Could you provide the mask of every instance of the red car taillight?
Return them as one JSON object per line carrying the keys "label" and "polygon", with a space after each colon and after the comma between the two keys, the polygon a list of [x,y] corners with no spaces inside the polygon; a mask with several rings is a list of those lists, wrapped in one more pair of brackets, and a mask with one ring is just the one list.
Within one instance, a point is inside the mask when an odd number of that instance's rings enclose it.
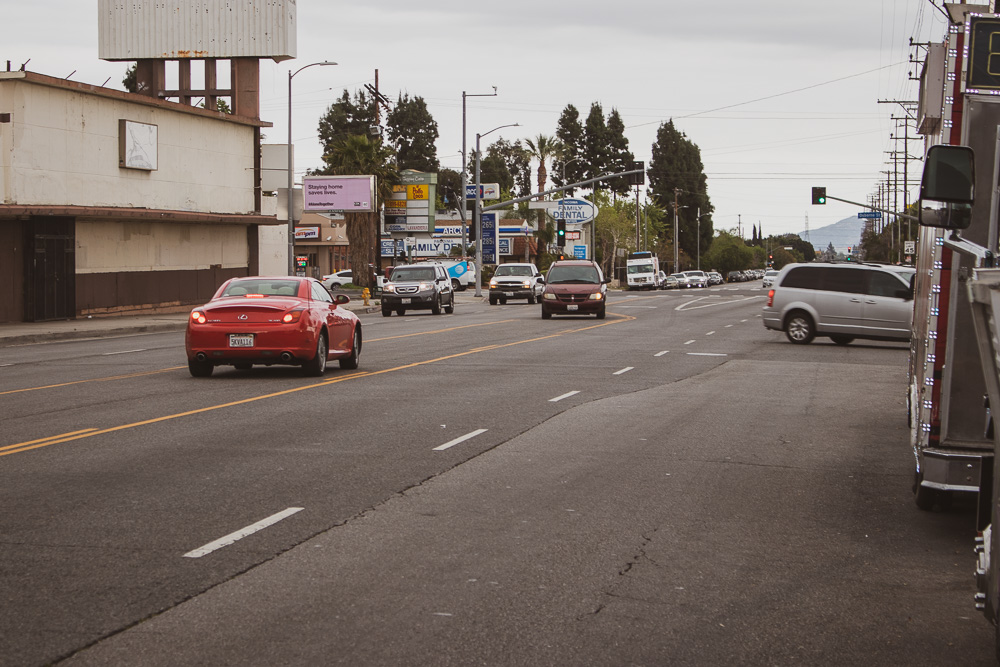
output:
{"label": "red car taillight", "polygon": [[204,324],[207,320],[207,319],[204,313],[196,310],[191,312],[191,318],[192,322],[200,324]]}
{"label": "red car taillight", "polygon": [[774,299],[775,291],[776,290],[773,289],[769,290],[768,295],[767,307],[772,307]]}
{"label": "red car taillight", "polygon": [[293,323],[299,321],[303,312],[303,309],[298,309],[287,312],[283,317],[282,320],[283,323]]}

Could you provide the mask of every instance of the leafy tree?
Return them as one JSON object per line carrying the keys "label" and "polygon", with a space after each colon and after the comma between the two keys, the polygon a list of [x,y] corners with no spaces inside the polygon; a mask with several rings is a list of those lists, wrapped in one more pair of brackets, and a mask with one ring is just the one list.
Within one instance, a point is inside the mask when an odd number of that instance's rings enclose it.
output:
{"label": "leafy tree", "polygon": [[595,223],[595,251],[604,272],[607,276],[614,276],[615,263],[619,248],[631,253],[635,248],[635,226],[634,203],[623,200],[611,202],[607,194],[598,192],[596,196],[598,214]]}
{"label": "leafy tree", "polygon": [[792,252],[800,258],[796,261],[805,262],[811,262],[815,260],[816,254],[815,250],[811,243],[804,240],[796,234],[786,234],[772,237],[770,241],[772,249],[781,248],[788,246],[792,248]]}
{"label": "leafy tree", "polygon": [[387,119],[387,138],[395,150],[400,170],[411,169],[422,172],[436,172],[440,167],[435,144],[439,136],[438,125],[428,110],[424,98],[417,96],[412,98],[401,93],[395,106],[389,113]]}
{"label": "leafy tree", "polygon": [[356,91],[353,100],[345,89],[340,99],[332,104],[328,108],[325,114],[320,118],[318,130],[319,137],[324,149],[324,162],[332,154],[336,146],[341,145],[347,137],[357,136],[370,137],[371,128],[376,125],[376,110],[373,100],[363,91]]}
{"label": "leafy tree", "polygon": [[753,261],[753,254],[750,248],[746,247],[743,239],[732,233],[721,231],[715,237],[708,251],[702,255],[702,266],[719,272],[724,276],[731,271],[748,269]]}
{"label": "leafy tree", "polygon": [[137,63],[132,63],[132,65],[128,68],[122,81],[122,85],[127,92],[135,93],[138,92],[137,69]]}
{"label": "leafy tree", "polygon": [[775,269],[780,269],[784,266],[790,263],[794,263],[802,261],[801,258],[796,257],[792,252],[786,251],[782,245],[772,250],[772,267]]}
{"label": "leafy tree", "polygon": [[[510,193],[514,186],[514,177],[511,172],[508,164],[501,155],[493,151],[487,150],[486,155],[480,158],[480,183],[498,183],[502,192]],[[473,160],[469,171],[471,184],[475,184],[475,163]]]}
{"label": "leafy tree", "polygon": [[[607,131],[610,142],[608,148],[608,162],[605,169],[609,172],[620,172],[629,170],[634,157],[629,148],[628,141],[624,133],[625,127],[619,112],[613,108],[607,122]],[[628,179],[623,177],[610,181],[610,189],[617,195],[627,195],[629,191]]]}
{"label": "leafy tree", "polygon": [[[510,142],[506,139],[500,138],[489,146],[488,153],[496,156],[502,159],[513,179],[511,187],[507,189],[516,197],[526,196],[532,193],[530,156],[520,141]],[[485,180],[482,182],[495,182]]]}
{"label": "leafy tree", "polygon": [[395,153],[379,139],[363,135],[352,135],[335,142],[324,156],[326,167],[317,173],[327,175],[374,175],[377,181],[375,212],[345,212],[345,221],[349,244],[349,254],[354,283],[360,287],[374,288],[371,267],[376,265],[380,245],[378,237],[379,210],[391,193],[392,185],[398,182],[399,174],[395,164]]}
{"label": "leafy tree", "polygon": [[464,193],[462,193],[461,180],[461,175],[459,172],[446,168],[438,171],[437,192],[437,197],[436,208],[439,210],[459,210],[459,207],[464,200]]}
{"label": "leafy tree", "polygon": [[[675,128],[672,120],[661,125],[657,133],[657,139],[652,148],[652,160],[647,171],[651,196],[654,202],[673,216],[675,201],[678,221],[679,247],[690,256],[695,256],[699,243],[699,231],[701,248],[706,248],[713,243],[714,232],[711,214],[714,209],[707,194],[706,178],[699,148],[682,133]],[[698,222],[699,212],[701,216],[700,226]]]}
{"label": "leafy tree", "polygon": [[[552,180],[556,187],[584,180],[588,172],[584,157],[585,137],[585,131],[580,119],[579,111],[572,104],[568,104],[560,115],[556,132],[556,139],[561,147],[561,151],[552,165],[553,171]],[[573,196],[573,190],[564,192],[566,196]]]}

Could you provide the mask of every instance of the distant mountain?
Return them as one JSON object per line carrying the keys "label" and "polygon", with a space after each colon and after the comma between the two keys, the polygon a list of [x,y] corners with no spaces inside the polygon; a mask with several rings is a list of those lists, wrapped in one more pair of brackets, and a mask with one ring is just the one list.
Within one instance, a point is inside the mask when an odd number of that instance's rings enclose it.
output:
{"label": "distant mountain", "polygon": [[855,246],[859,244],[866,221],[855,217],[849,217],[832,224],[809,231],[808,240],[805,231],[799,232],[798,237],[811,242],[815,250],[823,252],[831,242],[835,249],[844,254],[849,246]]}

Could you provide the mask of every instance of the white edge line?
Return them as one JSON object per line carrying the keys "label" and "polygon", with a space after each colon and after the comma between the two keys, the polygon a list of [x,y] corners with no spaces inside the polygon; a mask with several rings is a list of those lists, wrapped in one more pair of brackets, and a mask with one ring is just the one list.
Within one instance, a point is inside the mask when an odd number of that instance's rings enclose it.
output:
{"label": "white edge line", "polygon": [[612,374],[614,375],[621,375],[630,371],[634,369],[634,367],[626,367],[622,369]]}
{"label": "white edge line", "polygon": [[122,354],[135,353],[146,351],[146,349],[137,349],[135,350],[130,350],[113,352],[105,353],[101,356],[109,356]]}
{"label": "white edge line", "polygon": [[555,398],[549,399],[549,402],[558,402],[562,400],[570,397],[580,393],[580,391],[571,391]]}
{"label": "white edge line", "polygon": [[478,429],[432,449],[434,451],[443,451],[481,434],[486,432],[489,429]]}
{"label": "white edge line", "polygon": [[685,354],[689,356],[696,356],[717,357],[723,357],[728,356],[728,354],[720,353],[694,353],[690,352]]}
{"label": "white edge line", "polygon": [[303,510],[301,507],[292,507],[285,510],[205,545],[183,555],[186,558],[198,558],[224,547],[234,543],[239,540],[278,522]]}

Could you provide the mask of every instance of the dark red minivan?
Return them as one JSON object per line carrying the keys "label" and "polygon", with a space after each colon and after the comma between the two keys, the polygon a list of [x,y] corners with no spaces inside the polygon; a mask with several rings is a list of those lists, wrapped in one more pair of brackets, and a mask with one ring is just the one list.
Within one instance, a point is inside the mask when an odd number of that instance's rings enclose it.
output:
{"label": "dark red minivan", "polygon": [[561,260],[553,263],[549,268],[541,300],[541,314],[543,319],[549,319],[554,314],[570,315],[585,314],[595,314],[598,319],[604,319],[606,314],[607,284],[611,279],[605,279],[599,267],[595,262],[587,260]]}

